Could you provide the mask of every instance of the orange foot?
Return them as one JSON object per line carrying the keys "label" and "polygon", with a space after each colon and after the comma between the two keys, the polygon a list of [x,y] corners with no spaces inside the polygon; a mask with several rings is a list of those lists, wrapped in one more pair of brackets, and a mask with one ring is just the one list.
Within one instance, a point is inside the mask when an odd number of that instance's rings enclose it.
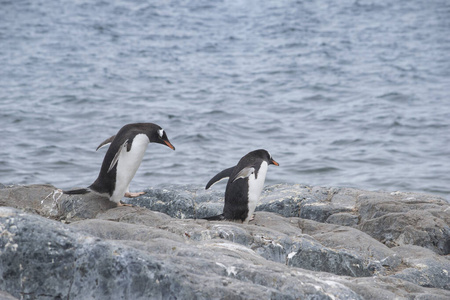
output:
{"label": "orange foot", "polygon": [[120,207],[126,206],[130,207],[134,207],[133,206],[132,204],[122,203],[121,201],[119,202],[118,202],[117,206]]}
{"label": "orange foot", "polygon": [[140,192],[134,193],[126,192],[124,196],[130,198],[134,198],[139,196],[145,194],[145,192]]}

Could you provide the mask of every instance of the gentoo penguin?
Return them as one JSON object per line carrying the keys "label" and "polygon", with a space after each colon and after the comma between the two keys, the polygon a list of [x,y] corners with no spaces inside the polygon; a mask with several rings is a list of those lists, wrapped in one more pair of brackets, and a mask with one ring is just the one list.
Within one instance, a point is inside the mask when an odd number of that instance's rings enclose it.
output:
{"label": "gentoo penguin", "polygon": [[134,176],[142,161],[146,148],[149,143],[159,143],[167,146],[174,150],[176,149],[170,142],[164,130],[158,125],[151,123],[136,123],[123,126],[116,135],[104,141],[98,148],[111,142],[111,144],[105,155],[98,177],[88,188],[74,190],[64,191],[65,194],[84,194],[92,191],[93,192],[107,196],[111,201],[115,202],[120,206],[125,205],[120,202],[123,196],[134,197],[143,193],[137,193],[131,194],[128,190],[129,184]]}
{"label": "gentoo penguin", "polygon": [[268,165],[272,164],[280,166],[271,156],[268,151],[261,149],[251,152],[242,157],[236,166],[223,170],[212,178],[207,184],[205,189],[209,188],[214,184],[223,179],[229,178],[226,188],[225,195],[225,203],[223,212],[221,215],[210,217],[204,219],[211,220],[236,220],[241,221],[247,224],[252,217],[264,185],[266,174],[268,169]]}

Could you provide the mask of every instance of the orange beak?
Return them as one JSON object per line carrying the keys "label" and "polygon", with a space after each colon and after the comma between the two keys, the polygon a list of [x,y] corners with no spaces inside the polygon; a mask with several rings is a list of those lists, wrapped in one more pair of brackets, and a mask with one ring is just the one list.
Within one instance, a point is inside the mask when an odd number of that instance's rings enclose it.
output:
{"label": "orange beak", "polygon": [[272,159],[271,161],[274,165],[279,166],[279,163]]}
{"label": "orange beak", "polygon": [[175,150],[175,148],[168,140],[164,140],[165,144],[170,148],[173,150]]}

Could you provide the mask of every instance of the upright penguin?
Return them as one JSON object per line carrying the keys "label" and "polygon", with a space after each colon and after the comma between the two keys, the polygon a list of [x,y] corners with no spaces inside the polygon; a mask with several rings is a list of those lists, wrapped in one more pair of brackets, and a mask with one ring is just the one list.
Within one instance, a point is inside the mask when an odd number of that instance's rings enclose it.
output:
{"label": "upright penguin", "polygon": [[266,175],[268,169],[268,165],[272,164],[280,166],[271,156],[267,150],[261,149],[250,152],[242,157],[236,166],[223,170],[212,178],[207,184],[205,189],[209,188],[214,184],[223,179],[229,178],[226,188],[225,195],[225,203],[223,212],[221,215],[205,218],[208,220],[239,220],[247,224],[252,217],[264,185]]}
{"label": "upright penguin", "polygon": [[176,149],[170,142],[164,130],[158,125],[151,123],[135,123],[123,126],[116,135],[104,141],[98,148],[111,142],[111,144],[105,155],[98,177],[88,188],[74,190],[64,191],[65,194],[84,194],[92,191],[93,192],[107,196],[111,201],[116,202],[119,206],[123,205],[120,201],[127,192],[127,197],[134,197],[143,193],[129,194],[128,187],[142,161],[146,148],[149,143],[159,143],[165,145],[174,150]]}

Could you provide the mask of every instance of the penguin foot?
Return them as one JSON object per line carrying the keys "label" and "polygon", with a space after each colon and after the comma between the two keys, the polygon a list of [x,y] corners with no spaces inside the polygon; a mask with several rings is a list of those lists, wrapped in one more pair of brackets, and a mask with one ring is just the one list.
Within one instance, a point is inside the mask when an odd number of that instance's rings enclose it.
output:
{"label": "penguin foot", "polygon": [[249,222],[254,220],[255,218],[255,214],[253,214],[251,218],[250,217]]}
{"label": "penguin foot", "polygon": [[130,198],[134,198],[139,196],[145,194],[145,192],[140,192],[134,193],[126,192],[124,196]]}
{"label": "penguin foot", "polygon": [[122,203],[120,200],[117,204],[118,207],[128,206],[129,207],[133,207],[133,205],[132,204]]}

